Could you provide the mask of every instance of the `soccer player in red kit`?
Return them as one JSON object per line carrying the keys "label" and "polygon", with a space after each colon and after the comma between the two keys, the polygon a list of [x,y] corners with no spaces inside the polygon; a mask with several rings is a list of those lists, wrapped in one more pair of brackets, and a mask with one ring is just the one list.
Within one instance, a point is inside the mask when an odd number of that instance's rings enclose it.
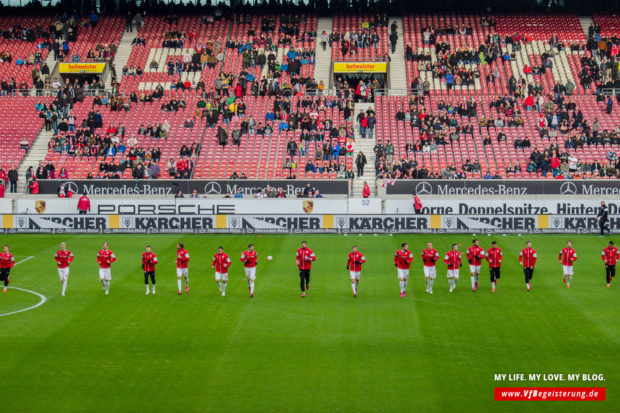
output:
{"label": "soccer player in red kit", "polygon": [[218,285],[219,289],[222,293],[222,296],[225,296],[226,287],[228,278],[228,269],[231,265],[231,261],[228,255],[224,251],[222,246],[218,246],[218,252],[214,256],[212,264],[212,269],[215,269],[215,280]]}
{"label": "soccer player in red kit", "polygon": [[115,262],[116,258],[114,254],[108,248],[108,243],[104,241],[103,248],[97,253],[97,261],[99,265],[99,277],[106,295],[109,294],[109,290],[111,278],[111,263]]}
{"label": "soccer player in red kit", "polygon": [[537,259],[537,252],[532,247],[531,241],[527,241],[526,246],[520,253],[519,258],[519,262],[523,267],[527,291],[530,291],[530,284],[533,274],[534,269]]}
{"label": "soccer player in red kit", "polygon": [[615,270],[616,264],[620,256],[618,248],[614,246],[613,241],[610,241],[608,246],[602,250],[602,258],[605,263],[606,273],[607,288],[609,288],[612,280],[615,276]]}
{"label": "soccer player in red kit", "polygon": [[433,244],[430,242],[427,244],[427,248],[422,251],[421,256],[423,263],[423,267],[426,286],[426,292],[432,294],[434,281],[436,277],[436,262],[438,261],[439,257],[437,250],[433,248]]}
{"label": "soccer player in red kit", "polygon": [[15,264],[14,256],[10,253],[9,246],[5,243],[3,253],[0,253],[0,281],[4,282],[4,287],[3,292],[7,293],[7,288],[10,281],[10,270]]}
{"label": "soccer player in red kit", "polygon": [[406,293],[406,288],[409,275],[409,271],[411,264],[413,260],[413,255],[408,249],[408,243],[402,243],[401,249],[397,250],[394,257],[394,263],[397,268],[398,275],[400,287],[400,296],[401,298],[405,297]]}
{"label": "soccer player in red kit", "polygon": [[309,289],[310,272],[311,268],[312,262],[316,260],[315,254],[312,250],[307,247],[307,242],[302,240],[301,247],[296,252],[296,264],[299,270],[301,295],[303,299],[306,295],[305,291]]}
{"label": "soccer player in red kit", "polygon": [[483,248],[479,246],[479,240],[474,238],[472,245],[467,249],[466,256],[467,256],[470,268],[471,278],[472,291],[474,291],[478,288],[478,284],[480,272],[481,264],[482,261],[485,257],[485,252]]}
{"label": "soccer player in red kit", "polygon": [[497,242],[492,240],[492,247],[486,251],[486,258],[489,263],[490,274],[490,278],[492,286],[492,292],[495,292],[497,282],[500,277],[500,271],[502,262],[503,254],[501,249],[497,247]]}
{"label": "soccer player in red kit", "polygon": [[74,259],[74,256],[71,251],[67,250],[65,242],[60,243],[60,249],[55,254],[54,258],[57,264],[59,277],[62,287],[62,291],[61,295],[65,297],[65,293],[69,274],[69,267],[71,263]]}
{"label": "soccer player in red kit", "polygon": [[244,264],[244,268],[250,294],[250,298],[254,296],[254,292],[256,275],[257,257],[257,253],[254,248],[254,244],[249,244],[247,250],[242,253],[240,259]]}
{"label": "soccer player in red kit", "polygon": [[456,282],[458,281],[459,277],[459,269],[462,265],[461,253],[458,250],[458,244],[452,244],[451,250],[447,252],[444,258],[444,261],[448,268],[447,275],[448,280],[450,288],[449,292],[453,292],[456,286]]}
{"label": "soccer player in red kit", "polygon": [[561,250],[559,254],[558,259],[561,263],[563,267],[563,282],[567,284],[567,288],[570,288],[570,282],[574,273],[573,272],[573,264],[577,259],[577,255],[576,251],[572,247],[572,242],[567,240],[566,247]]}
{"label": "soccer player in red kit", "polygon": [[152,293],[156,295],[155,267],[158,262],[156,254],[153,253],[150,245],[147,245],[141,259],[142,264],[142,268],[144,272],[144,278],[146,289],[146,295],[150,294],[149,287],[149,277],[152,285]]}
{"label": "soccer player in red kit", "polygon": [[177,279],[178,295],[182,294],[182,276],[185,280],[185,291],[188,292],[189,290],[188,264],[190,258],[188,251],[184,249],[184,243],[178,243],[177,246],[176,271],[177,275]]}
{"label": "soccer player in red kit", "polygon": [[362,264],[366,262],[364,255],[359,251],[356,245],[354,245],[351,252],[348,254],[348,258],[346,267],[350,272],[351,287],[352,287],[354,297],[357,298],[357,287],[358,287],[361,275]]}

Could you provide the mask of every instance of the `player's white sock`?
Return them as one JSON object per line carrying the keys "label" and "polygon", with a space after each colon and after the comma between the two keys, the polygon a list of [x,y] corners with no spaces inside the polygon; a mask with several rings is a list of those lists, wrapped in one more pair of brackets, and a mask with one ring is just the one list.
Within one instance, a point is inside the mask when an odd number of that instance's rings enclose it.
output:
{"label": "player's white sock", "polygon": [[494,289],[496,285],[496,283],[494,282],[492,282],[492,288]]}
{"label": "player's white sock", "polygon": [[429,290],[429,279],[427,278],[425,278],[426,291],[428,292]]}
{"label": "player's white sock", "polygon": [[250,291],[252,295],[254,291],[255,282],[254,281],[250,281]]}
{"label": "player's white sock", "polygon": [[105,287],[106,292],[110,291],[109,290],[110,285],[110,281],[105,281],[104,287]]}
{"label": "player's white sock", "polygon": [[356,290],[356,285],[353,281],[353,283],[351,283],[352,290],[355,294]]}
{"label": "player's white sock", "polygon": [[529,287],[530,289],[530,283],[529,282],[526,284],[528,289]]}
{"label": "player's white sock", "polygon": [[153,284],[152,287],[152,291],[154,295],[156,292],[156,284]]}
{"label": "player's white sock", "polygon": [[147,284],[145,284],[146,288],[146,292],[149,293],[150,289],[149,291],[149,285]]}
{"label": "player's white sock", "polygon": [[477,273],[475,277],[475,281],[477,284],[479,280],[479,276]]}
{"label": "player's white sock", "polygon": [[475,288],[476,281],[476,277],[474,275],[473,277],[472,275],[471,280],[472,289]]}
{"label": "player's white sock", "polygon": [[189,284],[189,277],[187,276],[183,277],[185,278],[185,284],[187,288]]}
{"label": "player's white sock", "polygon": [[105,288],[106,285],[104,280],[102,279],[100,279],[100,281],[103,287]]}
{"label": "player's white sock", "polygon": [[404,282],[405,281],[401,280],[399,282],[400,287],[400,291],[401,293],[404,292]]}
{"label": "player's white sock", "polygon": [[182,287],[182,281],[180,277],[179,279],[178,277],[177,282],[178,291],[181,291]]}
{"label": "player's white sock", "polygon": [[225,293],[227,284],[228,283],[224,282],[222,284],[222,292]]}
{"label": "player's white sock", "polygon": [[429,291],[432,292],[434,281],[434,279],[430,278],[429,281]]}
{"label": "player's white sock", "polygon": [[407,287],[407,280],[406,280],[402,283],[404,283],[403,288],[403,292],[405,292]]}
{"label": "player's white sock", "polygon": [[63,280],[62,285],[62,294],[64,297],[66,289],[67,285],[67,280]]}

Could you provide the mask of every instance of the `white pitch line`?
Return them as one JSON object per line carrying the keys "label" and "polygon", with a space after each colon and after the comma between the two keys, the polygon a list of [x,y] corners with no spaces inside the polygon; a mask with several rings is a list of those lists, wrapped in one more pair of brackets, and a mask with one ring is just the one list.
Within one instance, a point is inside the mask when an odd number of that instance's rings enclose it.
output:
{"label": "white pitch line", "polygon": [[15,263],[14,265],[18,265],[31,259],[35,257],[36,256],[28,256],[28,257]]}
{"label": "white pitch line", "polygon": [[36,308],[44,304],[47,300],[47,298],[43,295],[37,292],[17,287],[7,287],[10,289],[14,289],[30,293],[36,295],[40,297],[40,301],[36,304],[27,308],[18,310],[12,312],[1,314],[0,313],[0,317],[19,313],[31,310]]}

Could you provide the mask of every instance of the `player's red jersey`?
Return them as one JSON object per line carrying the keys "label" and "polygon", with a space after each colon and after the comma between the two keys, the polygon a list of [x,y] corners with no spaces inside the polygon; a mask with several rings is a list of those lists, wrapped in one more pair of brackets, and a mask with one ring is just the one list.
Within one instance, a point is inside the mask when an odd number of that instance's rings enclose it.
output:
{"label": "player's red jersey", "polygon": [[461,253],[458,251],[451,250],[446,253],[446,254],[444,258],[444,261],[447,266],[449,270],[458,270],[462,261],[461,257]]}
{"label": "player's red jersey", "polygon": [[100,268],[110,268],[112,263],[116,261],[116,258],[114,254],[109,250],[100,250],[97,255],[97,261],[99,264]]}
{"label": "player's red jersey", "polygon": [[144,271],[149,272],[155,271],[155,265],[158,263],[156,254],[144,252],[142,255],[142,262]]}
{"label": "player's red jersey", "polygon": [[57,264],[58,268],[68,268],[70,264],[74,259],[74,256],[71,251],[67,250],[58,250],[55,255],[54,257]]}
{"label": "player's red jersey", "polygon": [[257,252],[254,250],[247,250],[242,253],[240,260],[244,263],[244,267],[249,268],[251,268],[256,267],[257,263]]}
{"label": "player's red jersey", "polygon": [[532,268],[535,266],[537,259],[537,255],[536,251],[532,248],[525,248],[520,252],[519,259],[519,263],[524,267],[528,268]]}
{"label": "player's red jersey", "polygon": [[562,265],[567,266],[573,266],[573,262],[577,260],[577,255],[576,251],[572,248],[564,247],[561,251],[558,257],[559,261],[561,261]]}
{"label": "player's red jersey", "polygon": [[189,252],[184,249],[179,249],[181,250],[177,250],[176,267],[181,269],[188,268],[189,256]]}
{"label": "player's red jersey", "polygon": [[620,258],[619,251],[617,247],[613,246],[608,246],[603,250],[602,254],[602,258],[607,265],[616,265],[617,262]]}
{"label": "player's red jersey", "polygon": [[429,249],[427,248],[422,251],[421,257],[425,267],[434,267],[439,258],[438,251],[435,249]]}
{"label": "player's red jersey", "polygon": [[497,268],[501,267],[502,261],[503,256],[502,251],[500,248],[489,248],[486,253],[486,258],[489,263],[489,267],[493,268]]}
{"label": "player's red jersey", "polygon": [[299,268],[305,270],[310,270],[311,268],[312,261],[315,261],[316,258],[312,250],[308,248],[299,248],[296,253],[296,263]]}
{"label": "player's red jersey", "polygon": [[10,268],[14,266],[15,262],[13,255],[10,253],[9,253],[4,252],[0,253],[0,268]]}
{"label": "player's red jersey", "polygon": [[397,266],[397,268],[405,270],[410,268],[411,264],[413,260],[413,254],[408,250],[404,251],[400,249],[396,251],[394,258],[394,262]]}
{"label": "player's red jersey", "polygon": [[[347,267],[348,265],[350,269],[350,271],[357,272],[361,271],[362,267],[362,264],[366,262],[366,260],[364,256],[361,252],[357,251],[359,252],[350,252],[348,255]],[[359,264],[355,263],[359,261]]]}
{"label": "player's red jersey", "polygon": [[221,274],[224,274],[228,272],[228,269],[231,264],[231,261],[227,253],[221,253],[217,252],[214,256],[212,264],[215,268],[215,271]]}
{"label": "player's red jersey", "polygon": [[470,265],[475,266],[480,266],[482,261],[483,260],[485,256],[485,252],[483,248],[479,246],[478,247],[471,245],[467,250],[466,257],[467,257],[470,264]]}

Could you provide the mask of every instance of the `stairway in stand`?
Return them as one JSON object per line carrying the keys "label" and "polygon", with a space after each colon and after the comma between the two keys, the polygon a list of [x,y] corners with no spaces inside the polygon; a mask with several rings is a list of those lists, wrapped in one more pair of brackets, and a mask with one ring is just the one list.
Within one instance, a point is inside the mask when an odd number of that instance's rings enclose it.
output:
{"label": "stairway in stand", "polygon": [[404,39],[403,24],[402,18],[389,18],[388,32],[389,31],[392,23],[396,22],[398,26],[397,30],[398,38],[394,53],[390,53],[391,62],[389,64],[389,87],[392,95],[407,96],[406,92],[408,87],[407,82]]}
{"label": "stairway in stand", "polygon": [[355,144],[354,161],[360,151],[363,152],[367,160],[364,170],[363,176],[357,178],[357,169],[354,163],[354,170],[356,173],[356,177],[353,182],[352,196],[358,197],[362,197],[363,185],[365,180],[371,188],[371,196],[376,196],[375,179],[375,158],[374,147],[376,143],[376,139],[375,136],[369,136],[369,133],[366,134],[366,139],[362,139],[362,138],[356,118],[361,109],[365,112],[370,108],[374,111],[374,103],[356,103],[354,115]]}
{"label": "stairway in stand", "polygon": [[[122,75],[122,69],[126,66],[130,56],[132,49],[132,42],[137,35],[137,32],[129,32],[125,31],[122,36],[117,48],[113,63],[119,82]],[[111,88],[112,73],[110,72],[105,82],[106,88]]]}
{"label": "stairway in stand", "polygon": [[324,17],[319,17],[317,25],[317,36],[315,52],[315,64],[314,75],[317,85],[321,80],[324,82],[326,90],[330,87],[331,62],[331,49],[328,44],[324,51],[321,45],[321,35],[324,30],[328,36],[332,33],[332,18]]}
{"label": "stairway in stand", "polygon": [[49,142],[53,136],[53,130],[47,131],[43,128],[42,128],[33,142],[18,168],[18,190],[17,195],[26,192],[26,183],[25,178],[27,169],[31,166],[35,172],[40,162],[45,160],[48,152],[48,146]]}

